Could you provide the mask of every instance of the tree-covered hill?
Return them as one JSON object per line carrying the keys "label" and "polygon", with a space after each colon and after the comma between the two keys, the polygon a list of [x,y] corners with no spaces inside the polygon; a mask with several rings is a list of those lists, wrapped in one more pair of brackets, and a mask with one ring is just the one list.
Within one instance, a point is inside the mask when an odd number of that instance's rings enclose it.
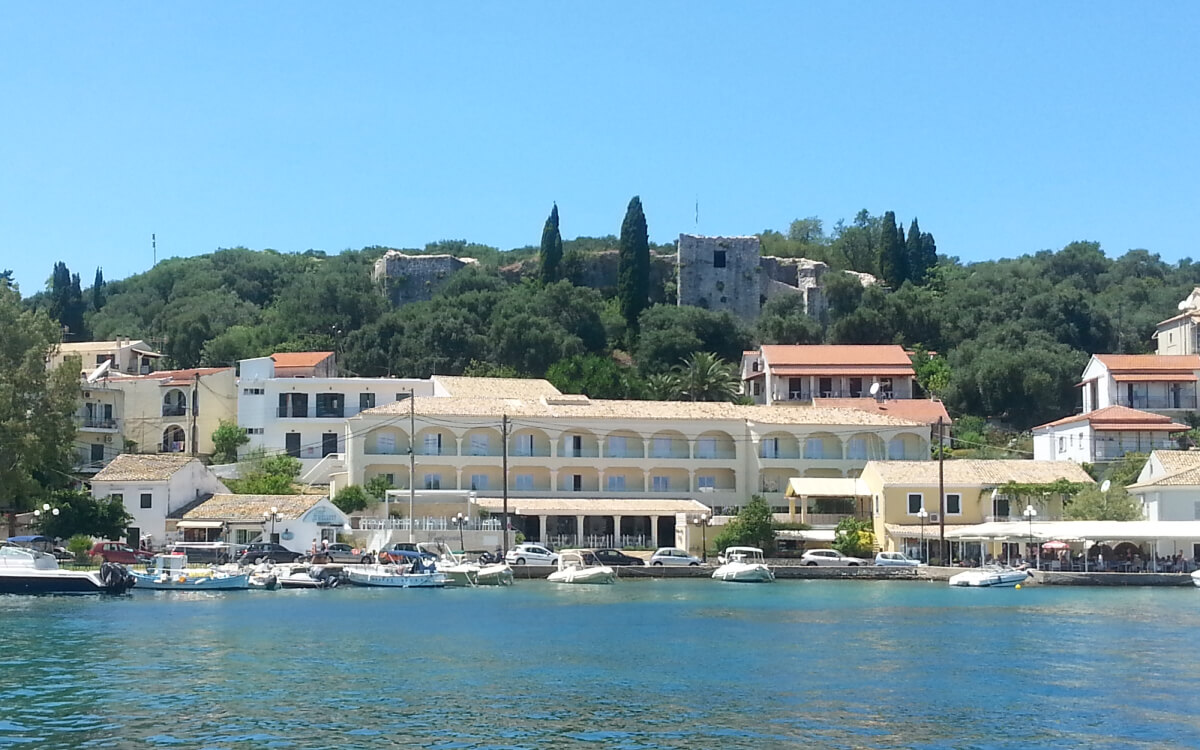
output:
{"label": "tree-covered hill", "polygon": [[417,376],[470,372],[548,376],[562,388],[601,397],[651,397],[662,394],[663,378],[696,351],[708,351],[732,363],[752,343],[896,343],[938,353],[920,366],[923,384],[945,399],[953,414],[1003,419],[1020,430],[1076,411],[1079,398],[1073,386],[1091,352],[1152,352],[1152,330],[1200,280],[1200,267],[1187,259],[1173,265],[1142,249],[1111,260],[1095,242],[1075,242],[1056,252],[1044,251],[1011,259],[965,264],[938,254],[932,237],[912,221],[907,230],[890,212],[878,218],[864,212],[827,234],[818,219],[797,220],[786,233],[762,232],[763,254],[824,260],[833,267],[872,273],[887,283],[864,288],[850,276],[826,275],[829,310],[821,320],[805,316],[800,298],[772,298],[752,331],[725,314],[672,305],[673,279],[648,289],[650,306],[640,313],[635,336],[615,288],[591,289],[571,283],[588,277],[588,259],[625,252],[616,236],[561,241],[561,264],[554,274],[539,273],[537,246],[508,251],[460,241],[432,243],[420,251],[478,258],[480,267],[460,271],[433,299],[392,310],[371,276],[372,265],[387,249],[376,246],[333,255],[225,249],[207,255],[166,260],[145,273],[106,283],[98,271],[90,289],[64,266],[56,269],[49,289],[25,299],[26,307],[43,308],[69,327],[68,340],[130,336],[154,340],[175,366],[220,365],[281,350],[334,349],[347,374]]}

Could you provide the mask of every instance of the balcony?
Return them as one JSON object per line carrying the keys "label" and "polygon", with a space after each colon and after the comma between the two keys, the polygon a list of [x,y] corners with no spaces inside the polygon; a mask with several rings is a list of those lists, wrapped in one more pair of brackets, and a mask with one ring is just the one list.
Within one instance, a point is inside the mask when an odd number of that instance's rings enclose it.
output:
{"label": "balcony", "polygon": [[307,406],[281,406],[277,408],[277,417],[282,418],[306,418],[309,416]]}
{"label": "balcony", "polygon": [[116,418],[107,417],[109,418],[101,417],[85,416],[80,421],[80,426],[85,429],[117,430]]}
{"label": "balcony", "polygon": [[187,407],[182,405],[163,405],[162,410],[162,417],[181,417],[187,415]]}
{"label": "balcony", "polygon": [[323,406],[318,404],[315,411],[315,418],[344,418],[346,415],[346,409],[341,406]]}

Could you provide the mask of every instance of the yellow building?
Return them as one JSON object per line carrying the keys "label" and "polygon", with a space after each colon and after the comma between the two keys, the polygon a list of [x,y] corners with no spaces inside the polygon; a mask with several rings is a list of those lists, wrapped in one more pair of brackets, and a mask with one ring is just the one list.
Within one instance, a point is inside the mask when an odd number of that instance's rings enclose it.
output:
{"label": "yellow building", "polygon": [[[1012,498],[1003,494],[1002,488],[1010,483],[1025,484],[1050,484],[1059,480],[1089,484],[1094,480],[1078,465],[1070,462],[1017,460],[948,460],[943,463],[945,496],[944,509],[945,530],[949,531],[993,521],[1026,521],[1025,508],[1032,505],[1038,522],[1063,520],[1063,497],[1058,495]],[[943,505],[939,501],[939,466],[938,462],[872,461],[866,464],[861,477],[873,509],[874,534],[881,550],[915,553],[926,543],[938,540],[943,520]]]}
{"label": "yellow building", "polygon": [[[538,500],[536,508],[513,522],[529,539],[646,537],[666,545],[675,544],[680,500],[698,500],[715,514],[731,514],[753,494],[763,494],[778,512],[787,512],[784,491],[791,476],[856,477],[871,458],[929,456],[929,425],[860,410],[791,406],[746,406],[723,403],[593,400],[581,395],[564,395],[541,380],[455,378],[436,376],[437,395],[396,402],[365,411],[347,420],[344,481],[357,485],[382,475],[396,488],[410,488],[409,449],[414,451],[416,491],[474,493],[481,507],[493,508],[507,485],[511,509],[521,506],[520,499]],[[578,502],[585,499],[593,511],[581,515]]]}

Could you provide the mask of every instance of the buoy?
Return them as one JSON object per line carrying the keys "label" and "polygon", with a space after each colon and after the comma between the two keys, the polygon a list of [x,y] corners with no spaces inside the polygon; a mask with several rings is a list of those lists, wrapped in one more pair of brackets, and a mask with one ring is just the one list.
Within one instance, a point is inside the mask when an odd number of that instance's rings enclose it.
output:
{"label": "buoy", "polygon": [[1021,584],[1020,585],[1019,583],[1015,585],[1016,590],[1017,589],[1021,589]]}

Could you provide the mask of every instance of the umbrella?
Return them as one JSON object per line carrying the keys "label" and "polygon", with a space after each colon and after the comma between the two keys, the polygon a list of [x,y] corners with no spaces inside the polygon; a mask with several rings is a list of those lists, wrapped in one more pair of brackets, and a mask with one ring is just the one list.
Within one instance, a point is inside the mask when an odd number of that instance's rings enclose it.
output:
{"label": "umbrella", "polygon": [[1042,544],[1042,549],[1047,550],[1065,550],[1070,548],[1068,543],[1060,541],[1049,541]]}

